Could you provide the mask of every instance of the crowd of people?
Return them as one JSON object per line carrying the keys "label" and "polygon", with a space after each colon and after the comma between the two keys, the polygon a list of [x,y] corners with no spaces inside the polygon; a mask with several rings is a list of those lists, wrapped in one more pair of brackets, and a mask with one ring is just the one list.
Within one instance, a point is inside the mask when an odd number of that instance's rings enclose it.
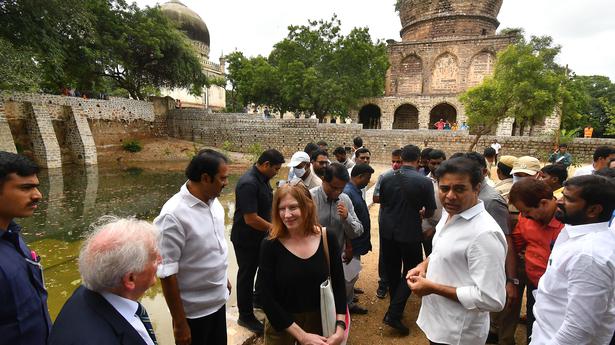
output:
{"label": "crowd of people", "polygon": [[[378,281],[365,283],[377,285],[377,298],[390,300],[382,322],[403,337],[411,332],[403,320],[406,303],[412,293],[422,299],[416,323],[433,345],[515,344],[515,331],[520,320],[522,296],[526,296],[527,344],[615,344],[615,147],[596,147],[591,165],[579,168],[570,179],[567,174],[572,161],[566,145],[560,145],[544,167],[536,157],[506,155],[497,140],[483,152],[458,152],[448,157],[444,150],[407,145],[391,152],[391,169],[379,175],[373,189],[373,202],[379,204]],[[15,218],[32,216],[42,196],[38,189],[38,166],[22,155],[0,151],[0,344],[158,344],[147,312],[139,300],[158,278],[171,316],[176,344],[227,344],[226,304],[232,288],[228,274],[228,245],[225,239],[225,214],[218,197],[228,183],[229,167],[226,156],[214,150],[204,148],[192,158],[185,170],[187,181],[164,205],[153,223],[132,219],[104,217],[92,225],[81,248],[78,263],[82,283],[64,305],[53,325],[49,317],[41,258],[25,244]],[[355,286],[361,271],[361,257],[372,251],[371,224],[366,190],[376,170],[370,166],[371,152],[357,136],[351,149],[337,146],[329,157],[327,142],[310,143],[287,161],[277,149],[266,150],[236,184],[231,239],[238,265],[236,285],[239,325],[264,336],[265,344],[346,344],[351,316],[371,312],[359,302],[363,291]],[[287,178],[273,188],[271,182],[285,163],[290,168]],[[266,316],[263,324],[255,315],[254,308],[261,308]],[[330,305],[323,305],[323,290],[331,291]]]}

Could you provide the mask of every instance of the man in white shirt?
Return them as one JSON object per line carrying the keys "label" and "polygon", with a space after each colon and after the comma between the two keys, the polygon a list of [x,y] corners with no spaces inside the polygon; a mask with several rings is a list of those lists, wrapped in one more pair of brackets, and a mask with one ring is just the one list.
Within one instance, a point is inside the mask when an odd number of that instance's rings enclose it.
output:
{"label": "man in white shirt", "polygon": [[179,345],[220,344],[225,345],[227,341],[225,304],[230,294],[231,285],[227,277],[227,244],[225,239],[224,210],[217,198],[228,182],[228,169],[226,157],[215,151],[206,149],[200,151],[189,164],[186,170],[188,180],[174,196],[165,203],[159,215],[154,222],[161,232],[160,247],[162,262],[158,269],[158,275],[161,279],[163,292],[173,320],[175,343]]}
{"label": "man in white shirt", "polygon": [[541,277],[535,294],[536,302],[534,308],[535,320],[530,345],[557,344],[607,344],[611,341],[615,327],[615,234],[607,226],[615,206],[615,184],[607,179],[600,176],[589,175],[577,177],[567,180],[564,184],[563,198],[558,201],[557,219],[566,224],[556,241],[550,256],[545,274]]}
{"label": "man in white shirt", "polygon": [[483,174],[480,167],[472,160],[461,157],[451,159],[441,164],[435,173],[438,179],[439,197],[444,209],[433,240],[433,252],[426,260],[408,272],[407,281],[413,292],[422,297],[422,302],[417,324],[423,331],[432,344],[462,345],[471,344],[485,344],[489,329],[489,313],[503,310],[506,300],[505,284],[506,277],[504,268],[507,246],[504,234],[498,224],[485,210],[483,202],[478,199]]}
{"label": "man in white shirt", "polygon": [[593,164],[589,165],[576,169],[574,176],[580,176],[593,174],[593,172],[601,169],[608,166],[609,161],[615,157],[615,148],[611,146],[605,146],[607,145],[597,147],[593,155]]}
{"label": "man in white shirt", "polygon": [[497,140],[498,139],[493,139],[492,144],[489,146],[495,150],[495,159],[497,163],[499,152],[502,146],[501,145]]}
{"label": "man in white shirt", "polygon": [[139,345],[156,345],[156,337],[147,313],[144,308],[138,301],[156,281],[156,269],[161,260],[157,247],[157,229],[150,223],[133,219],[118,219],[111,217],[104,217],[84,241],[79,257],[79,268],[83,285],[78,288],[62,308],[52,328],[49,343],[53,345],[76,344],[116,344]]}

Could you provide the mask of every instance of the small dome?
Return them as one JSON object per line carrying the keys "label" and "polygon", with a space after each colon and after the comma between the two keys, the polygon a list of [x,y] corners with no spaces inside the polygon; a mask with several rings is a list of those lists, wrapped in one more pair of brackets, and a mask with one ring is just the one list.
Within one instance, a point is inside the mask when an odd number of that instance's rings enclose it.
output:
{"label": "small dome", "polygon": [[190,39],[203,43],[208,47],[210,46],[210,37],[208,29],[205,23],[199,15],[179,1],[175,0],[172,0],[165,3],[160,6],[161,10],[166,17],[178,24],[179,29],[185,33]]}

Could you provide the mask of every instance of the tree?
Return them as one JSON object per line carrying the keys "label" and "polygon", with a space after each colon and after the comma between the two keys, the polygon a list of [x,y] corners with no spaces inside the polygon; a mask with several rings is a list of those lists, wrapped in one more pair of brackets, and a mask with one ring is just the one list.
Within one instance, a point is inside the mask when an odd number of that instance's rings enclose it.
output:
{"label": "tree", "polygon": [[290,111],[298,113],[316,114],[321,119],[326,115],[347,116],[349,109],[356,107],[361,98],[380,96],[384,93],[384,83],[388,60],[385,43],[372,41],[367,28],[355,28],[346,36],[341,34],[340,21],[334,16],[330,21],[309,21],[308,25],[300,26],[290,26],[287,38],[277,43],[268,58],[261,57],[247,58],[238,52],[228,56],[229,66],[228,77],[232,88],[236,93],[236,101],[248,103],[266,104],[281,112]]}
{"label": "tree", "polygon": [[200,94],[203,86],[207,86],[212,82],[205,75],[196,53],[184,34],[177,30],[157,7],[141,9],[134,4],[129,5],[123,0],[49,0],[43,1],[8,0],[0,2],[0,38],[4,38],[16,48],[31,54],[31,58],[42,72],[41,86],[47,90],[57,90],[61,87],[69,85],[82,90],[111,92],[118,88],[125,89],[134,99],[145,99],[149,90],[155,91],[160,88],[187,88],[196,94]]}
{"label": "tree", "polygon": [[120,1],[114,6],[108,6],[95,0],[90,8],[95,17],[94,28],[88,38],[86,45],[78,49],[72,49],[73,54],[68,57],[65,68],[83,87],[88,88],[101,78],[111,79],[116,85],[128,91],[133,99],[144,99],[147,95],[144,91],[148,88],[187,88],[200,95],[203,86],[209,85],[209,81],[203,73],[201,65],[196,54],[184,34],[178,31],[158,8],[139,9],[136,4],[128,5]]}
{"label": "tree", "polygon": [[590,123],[594,129],[594,136],[613,135],[614,133],[610,133],[607,129],[607,125],[612,118],[612,113],[608,111],[615,106],[615,86],[608,77],[604,76],[592,75],[594,76],[574,76],[571,80],[575,88],[581,95],[582,101],[578,107],[578,116],[571,118],[565,118],[564,128],[577,128],[585,126]]}
{"label": "tree", "polygon": [[532,37],[529,42],[523,40],[509,46],[498,54],[493,76],[485,78],[482,84],[470,89],[460,96],[460,101],[464,104],[469,126],[476,131],[476,136],[469,150],[474,148],[481,136],[492,131],[502,119],[511,117],[520,123],[527,122],[537,122],[552,114],[561,103],[565,89],[563,85],[566,78],[565,69],[557,65],[554,60],[560,50],[560,46],[554,46],[551,37]]}
{"label": "tree", "polygon": [[9,42],[0,37],[0,89],[33,92],[38,91],[40,81],[40,69],[32,59],[33,53],[25,49],[17,49]]}

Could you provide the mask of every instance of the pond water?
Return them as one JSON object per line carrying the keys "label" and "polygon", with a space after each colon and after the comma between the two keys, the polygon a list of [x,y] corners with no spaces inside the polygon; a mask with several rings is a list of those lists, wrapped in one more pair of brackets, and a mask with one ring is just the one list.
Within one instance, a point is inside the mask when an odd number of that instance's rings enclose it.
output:
{"label": "pond water", "polygon": [[[38,175],[41,183],[40,189],[44,197],[33,217],[17,220],[23,227],[23,234],[29,246],[41,255],[49,298],[48,304],[51,316],[54,320],[65,302],[80,283],[80,278],[77,266],[77,259],[83,235],[93,221],[104,215],[113,215],[123,217],[133,216],[137,218],[152,221],[158,214],[162,206],[171,196],[175,194],[186,180],[183,171],[185,163],[170,165],[153,163],[136,167],[125,167],[117,165],[103,165],[88,168],[66,167],[61,170],[45,170]],[[159,282],[148,291],[142,302],[147,308],[157,333],[161,335],[160,343],[172,343],[172,330],[169,316]],[[229,246],[229,277],[234,287],[237,269],[234,251],[229,239],[235,205],[234,191],[238,178],[248,167],[232,169],[229,184],[223,191],[219,199],[226,212],[226,235]],[[236,304],[235,289],[227,306],[231,307]],[[288,171],[280,171],[278,177],[285,177]]]}

